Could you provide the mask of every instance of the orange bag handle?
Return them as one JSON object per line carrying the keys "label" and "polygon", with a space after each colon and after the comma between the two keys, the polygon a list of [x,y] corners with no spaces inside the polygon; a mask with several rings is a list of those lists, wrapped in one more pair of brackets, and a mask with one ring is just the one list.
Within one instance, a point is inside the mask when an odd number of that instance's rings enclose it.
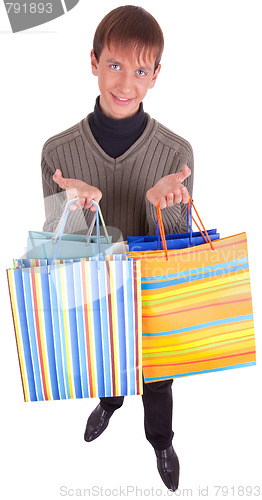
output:
{"label": "orange bag handle", "polygon": [[[189,215],[191,212],[191,205],[193,207],[205,234],[202,232],[198,224],[193,216],[191,217],[198,228],[201,234],[207,243],[209,242],[209,244],[212,250],[214,250],[214,248],[212,242],[206,229],[199,215],[191,198],[190,196],[189,199],[188,205]],[[157,216],[159,227],[162,242],[166,257],[166,260],[168,260],[168,255],[164,229],[160,205],[160,200],[157,204]]]}

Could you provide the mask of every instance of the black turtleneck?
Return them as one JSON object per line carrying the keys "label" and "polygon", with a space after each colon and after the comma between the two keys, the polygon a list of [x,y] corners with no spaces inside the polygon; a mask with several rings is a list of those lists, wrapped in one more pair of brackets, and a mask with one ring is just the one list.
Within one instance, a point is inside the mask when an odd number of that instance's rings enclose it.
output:
{"label": "black turtleneck", "polygon": [[94,112],[89,115],[89,124],[93,135],[100,146],[110,157],[115,158],[119,157],[132,146],[144,131],[147,124],[147,116],[143,109],[143,105],[141,102],[138,112],[132,117],[120,119],[113,119],[105,115],[102,111],[99,104],[99,97],[97,97]]}

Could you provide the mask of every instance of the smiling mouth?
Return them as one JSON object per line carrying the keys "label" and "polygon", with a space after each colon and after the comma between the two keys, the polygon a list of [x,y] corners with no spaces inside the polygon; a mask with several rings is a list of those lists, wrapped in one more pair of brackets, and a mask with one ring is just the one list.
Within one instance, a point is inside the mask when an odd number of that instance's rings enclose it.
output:
{"label": "smiling mouth", "polygon": [[128,103],[134,100],[134,98],[125,98],[116,96],[113,94],[112,93],[113,98],[117,101],[124,104],[124,103]]}

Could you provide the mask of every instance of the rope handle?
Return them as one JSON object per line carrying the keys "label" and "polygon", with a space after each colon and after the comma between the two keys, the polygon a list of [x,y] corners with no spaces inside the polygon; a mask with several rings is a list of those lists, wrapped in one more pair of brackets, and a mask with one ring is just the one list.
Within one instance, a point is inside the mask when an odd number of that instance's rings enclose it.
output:
{"label": "rope handle", "polygon": [[53,244],[55,245],[57,241],[63,234],[66,222],[68,215],[69,207],[77,202],[79,198],[77,197],[73,199],[68,201],[66,203],[61,217],[56,228],[55,235],[54,233],[53,240]]}
{"label": "rope handle", "polygon": [[164,229],[162,218],[160,204],[160,200],[157,205],[157,215],[158,225],[162,242],[166,257],[166,260],[168,260],[167,248]]}
{"label": "rope handle", "polygon": [[[68,215],[70,206],[76,203],[79,199],[78,197],[68,201],[65,206],[63,213],[56,229],[56,232],[53,238],[53,244],[56,245],[52,262],[53,265],[57,258],[59,251]],[[100,217],[107,241],[109,244],[110,242],[109,237],[104,220],[102,214],[99,204],[92,199],[92,205],[96,207],[97,209],[95,213],[97,236],[98,253],[101,254],[101,240],[99,222],[99,217]],[[88,238],[87,243],[88,245]]]}
{"label": "rope handle", "polygon": [[188,203],[190,213],[191,211],[191,206],[194,208],[196,215],[197,216],[199,221],[202,226],[204,233],[205,231],[206,239],[205,237],[194,217],[192,214],[192,218],[194,222],[195,223],[204,239],[205,239],[206,243],[209,243],[211,249],[214,250],[214,246],[213,245],[209,235],[206,229],[194,204],[190,196],[190,199]]}
{"label": "rope handle", "polygon": [[[106,226],[104,220],[101,210],[101,209],[98,203],[93,200],[92,201],[92,205],[96,207],[101,221],[107,241],[107,243],[110,243],[109,237]],[[97,225],[99,226],[99,220]]]}
{"label": "rope handle", "polygon": [[[193,220],[207,244],[208,242],[212,250],[214,250],[214,247],[207,231],[199,215],[191,198],[192,197],[189,197],[188,208],[188,213],[190,217],[191,224],[190,225],[190,243],[192,243],[192,220]],[[160,234],[163,246],[163,248],[165,252],[166,260],[168,260],[167,246],[166,241],[163,223],[160,205],[160,200],[157,204],[157,217]],[[202,233],[202,231],[192,214],[192,207],[193,207],[201,225],[202,225],[203,231]]]}
{"label": "rope handle", "polygon": [[[53,244],[55,245],[57,241],[63,234],[66,222],[69,212],[69,207],[77,202],[79,198],[77,197],[73,199],[68,201],[65,206],[61,217],[58,223],[53,239]],[[104,220],[99,204],[93,200],[92,201],[92,205],[96,207],[98,211],[100,219],[101,220],[105,235],[108,243],[110,243],[109,237]],[[90,240],[90,234],[92,233],[94,222],[98,220],[97,219],[95,215],[94,213],[94,219],[93,223],[89,229],[87,236],[88,236]],[[87,245],[88,243],[88,237],[87,239]],[[89,234],[90,230],[92,232]]]}

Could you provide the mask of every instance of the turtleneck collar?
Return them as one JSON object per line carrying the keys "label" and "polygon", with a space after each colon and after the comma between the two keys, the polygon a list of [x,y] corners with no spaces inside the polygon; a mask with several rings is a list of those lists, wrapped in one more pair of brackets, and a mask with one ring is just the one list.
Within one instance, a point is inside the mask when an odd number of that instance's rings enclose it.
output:
{"label": "turtleneck collar", "polygon": [[141,102],[138,112],[134,115],[130,117],[121,119],[114,119],[107,116],[101,110],[99,103],[99,96],[95,102],[94,112],[89,115],[89,124],[92,132],[97,142],[107,154],[113,158],[116,158],[120,156],[130,148],[142,134],[147,124],[147,116],[143,109],[143,105]]}

